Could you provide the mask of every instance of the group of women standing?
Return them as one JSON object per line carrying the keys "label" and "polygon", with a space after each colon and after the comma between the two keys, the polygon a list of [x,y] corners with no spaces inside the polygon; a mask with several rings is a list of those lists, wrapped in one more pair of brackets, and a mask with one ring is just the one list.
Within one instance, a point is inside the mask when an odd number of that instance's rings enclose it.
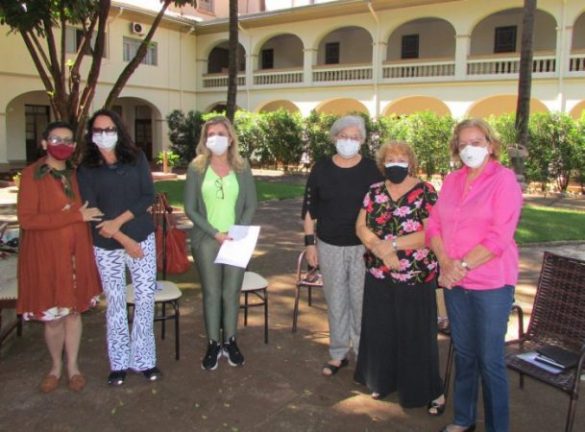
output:
{"label": "group of women standing", "polygon": [[[154,189],[149,165],[143,152],[134,144],[119,115],[112,110],[98,110],[89,120],[79,166],[75,167],[71,160],[76,150],[73,127],[63,121],[47,125],[41,145],[47,154],[23,171],[17,206],[22,235],[19,265],[19,295],[17,311],[26,318],[44,322],[46,343],[52,360],[51,369],[41,382],[40,390],[47,394],[58,388],[63,370],[63,353],[66,357],[69,389],[78,392],[86,386],[86,379],[77,366],[82,331],[81,314],[95,305],[103,287],[107,302],[107,343],[110,371],[106,381],[113,386],[123,385],[129,370],[142,374],[147,381],[157,381],[163,376],[157,365],[153,323],[156,282],[156,264],[155,229],[150,209],[154,200]],[[203,288],[205,320],[209,344],[201,367],[210,371],[216,368],[222,353],[232,366],[244,365],[244,358],[236,342],[239,294],[245,270],[236,267],[213,263],[220,245],[229,238],[228,229],[235,224],[250,224],[256,208],[256,191],[250,168],[239,154],[236,134],[227,118],[217,117],[204,124],[197,150],[198,156],[189,167],[186,186],[185,210],[195,225],[191,240],[192,251],[199,269]],[[131,275],[135,299],[133,323],[130,332],[126,304],[126,269]]]}
{"label": "group of women standing", "polygon": [[[426,406],[430,415],[441,415],[446,407],[439,370],[435,290],[438,284],[447,289],[445,294],[455,352],[454,422],[442,430],[451,432],[475,430],[478,383],[482,380],[487,431],[508,431],[508,394],[503,351],[506,326],[518,273],[518,252],[513,238],[523,199],[513,172],[498,163],[500,145],[488,124],[478,119],[465,120],[456,126],[450,145],[452,156],[464,165],[446,177],[439,197],[431,184],[417,179],[417,158],[408,143],[392,142],[381,145],[374,162],[359,153],[367,135],[362,117],[346,115],[335,122],[330,132],[337,153],[316,163],[309,174],[302,211],[307,262],[322,269],[330,332],[329,358],[320,372],[329,378],[349,364],[351,350],[357,362],[353,379],[368,387],[376,400],[396,391],[402,407]],[[19,265],[19,314],[45,322],[45,338],[53,364],[39,386],[46,394],[58,388],[65,351],[69,389],[81,391],[87,383],[77,364],[82,327],[80,315],[94,304],[102,286],[107,298],[107,341],[110,364],[109,385],[123,385],[128,370],[139,372],[150,382],[163,376],[157,366],[153,324],[156,266],[154,226],[149,212],[155,193],[146,156],[134,145],[119,116],[114,111],[100,110],[89,120],[79,170],[70,161],[76,146],[70,125],[59,121],[48,125],[41,144],[47,155],[23,171],[17,211],[23,232]],[[245,364],[236,340],[239,294],[245,270],[213,261],[233,224],[250,224],[257,206],[255,186],[250,167],[239,154],[236,134],[228,120],[218,116],[203,126],[195,160],[189,165],[185,190],[185,212],[195,225],[191,235],[192,252],[201,277],[208,346],[200,367],[215,371],[222,354],[233,367]],[[126,308],[126,267],[131,273],[135,295],[135,314],[130,334]]]}
{"label": "group of women standing", "polygon": [[322,374],[330,377],[349,364],[350,349],[357,361],[353,380],[368,387],[373,398],[381,399],[396,391],[400,405],[406,408],[426,406],[429,414],[435,416],[444,414],[445,402],[439,368],[435,288],[444,287],[455,352],[454,420],[442,432],[475,431],[478,384],[482,381],[486,431],[509,431],[508,392],[504,354],[504,338],[518,272],[518,251],[513,237],[520,215],[522,194],[513,172],[499,163],[500,144],[488,124],[480,119],[465,120],[456,126],[450,145],[452,157],[464,165],[446,177],[439,197],[431,184],[418,179],[416,155],[408,144],[401,142],[384,143],[377,152],[375,163],[360,155],[359,150],[365,139],[364,121],[359,117],[349,116],[337,120],[330,131],[337,151],[334,156],[315,164],[308,179],[302,213],[304,224],[306,255],[309,265],[320,265],[328,309],[330,332],[330,360],[323,366]]}
{"label": "group of women standing", "polygon": [[[47,155],[23,170],[17,208],[22,234],[19,262],[19,295],[17,309],[26,319],[41,320],[45,325],[45,338],[52,360],[52,367],[41,383],[40,390],[46,394],[58,388],[61,377],[63,352],[66,356],[69,389],[80,392],[86,385],[86,379],[79,369],[77,361],[82,331],[81,314],[93,306],[103,287],[107,300],[107,341],[111,372],[106,380],[111,385],[123,385],[128,369],[140,373],[149,381],[159,380],[162,372],[157,368],[153,325],[154,297],[156,285],[156,260],[152,217],[148,211],[153,202],[154,192],[149,166],[143,153],[134,145],[119,116],[113,111],[99,110],[89,121],[79,169],[71,161],[76,148],[72,126],[62,121],[48,124],[41,144]],[[131,335],[129,331],[126,307],[126,267],[130,272],[135,290],[136,308]]]}

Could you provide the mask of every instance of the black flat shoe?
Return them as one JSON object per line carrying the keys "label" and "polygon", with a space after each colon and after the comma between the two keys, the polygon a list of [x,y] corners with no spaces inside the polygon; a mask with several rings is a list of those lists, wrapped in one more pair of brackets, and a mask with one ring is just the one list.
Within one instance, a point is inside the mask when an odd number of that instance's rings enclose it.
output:
{"label": "black flat shoe", "polygon": [[124,384],[126,378],[127,372],[126,370],[120,370],[116,371],[111,371],[108,377],[107,383],[111,386],[120,386]]}
{"label": "black flat shoe", "polygon": [[349,361],[346,357],[340,361],[340,362],[339,366],[334,365],[329,363],[325,363],[323,366],[322,371],[322,375],[326,377],[330,377],[336,374],[340,369],[345,367],[349,365]]}
{"label": "black flat shoe", "polygon": [[[474,432],[477,425],[473,424],[469,426],[462,430],[462,432]],[[449,432],[449,429],[448,429],[450,425],[446,425],[443,429],[442,428],[440,432]],[[454,424],[453,426],[455,426]]]}
{"label": "black flat shoe", "polygon": [[446,404],[444,403],[439,403],[435,401],[431,401],[427,406],[427,411],[429,415],[434,416],[440,416],[444,413]]}
{"label": "black flat shoe", "polygon": [[160,380],[162,377],[162,373],[157,367],[153,367],[153,368],[142,371],[142,373],[146,379],[148,381],[152,381],[152,382]]}

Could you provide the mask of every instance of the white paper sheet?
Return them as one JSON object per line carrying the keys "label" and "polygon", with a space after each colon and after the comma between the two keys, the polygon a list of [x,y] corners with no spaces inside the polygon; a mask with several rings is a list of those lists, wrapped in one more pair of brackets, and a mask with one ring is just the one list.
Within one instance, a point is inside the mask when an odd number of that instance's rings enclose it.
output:
{"label": "white paper sheet", "polygon": [[215,263],[232,265],[237,267],[246,268],[254,251],[258,238],[260,230],[260,226],[251,226],[235,225],[230,228],[228,234],[233,240],[224,241],[215,260]]}

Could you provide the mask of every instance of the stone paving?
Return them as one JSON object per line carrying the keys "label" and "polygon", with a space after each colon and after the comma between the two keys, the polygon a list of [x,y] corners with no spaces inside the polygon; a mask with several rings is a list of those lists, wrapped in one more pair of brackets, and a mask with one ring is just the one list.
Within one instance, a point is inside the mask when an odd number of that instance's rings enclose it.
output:
{"label": "stone paving", "polygon": [[[109,388],[105,383],[108,370],[105,347],[104,305],[84,316],[84,333],[80,359],[81,368],[88,378],[88,387],[79,395],[68,392],[65,383],[53,394],[41,395],[36,387],[50,365],[39,323],[26,323],[23,338],[12,338],[0,354],[0,431],[149,431],[162,430],[187,431],[437,431],[451,418],[452,406],[441,419],[428,416],[425,409],[401,409],[394,395],[382,401],[371,400],[366,389],[352,382],[353,363],[331,379],[320,376],[320,365],[327,360],[328,331],[325,306],[321,292],[315,292],[313,308],[302,299],[298,333],[291,333],[296,261],[302,242],[299,199],[260,203],[255,222],[263,227],[251,269],[264,275],[270,282],[269,343],[263,344],[263,324],[261,310],[252,311],[247,328],[240,320],[239,343],[247,359],[244,368],[231,368],[224,359],[215,372],[202,371],[199,367],[205,348],[200,286],[195,271],[173,278],[185,293],[181,302],[181,360],[174,361],[174,337],[171,331],[165,340],[157,339],[159,364],[165,375],[162,381],[149,385],[140,375],[131,375],[123,388]],[[562,431],[568,400],[561,392],[529,380],[522,392],[517,387],[517,377],[510,372],[512,431]],[[529,308],[544,249],[585,259],[585,244],[525,246],[521,251],[521,277],[517,288],[518,300]],[[585,404],[579,403],[574,431],[585,430]],[[445,358],[448,340],[440,338],[441,359]],[[480,407],[477,431],[484,431]],[[514,333],[515,322],[509,326]]]}

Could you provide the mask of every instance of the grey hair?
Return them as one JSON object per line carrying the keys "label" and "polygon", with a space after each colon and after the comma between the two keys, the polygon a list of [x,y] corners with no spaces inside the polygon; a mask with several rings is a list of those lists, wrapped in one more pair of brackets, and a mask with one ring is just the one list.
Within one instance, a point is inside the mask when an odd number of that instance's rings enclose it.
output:
{"label": "grey hair", "polygon": [[366,131],[364,119],[362,117],[354,115],[350,115],[339,118],[335,121],[332,126],[330,130],[330,139],[335,143],[336,136],[342,132],[345,129],[349,127],[357,127],[359,131],[361,137],[360,142],[363,144],[366,138]]}

